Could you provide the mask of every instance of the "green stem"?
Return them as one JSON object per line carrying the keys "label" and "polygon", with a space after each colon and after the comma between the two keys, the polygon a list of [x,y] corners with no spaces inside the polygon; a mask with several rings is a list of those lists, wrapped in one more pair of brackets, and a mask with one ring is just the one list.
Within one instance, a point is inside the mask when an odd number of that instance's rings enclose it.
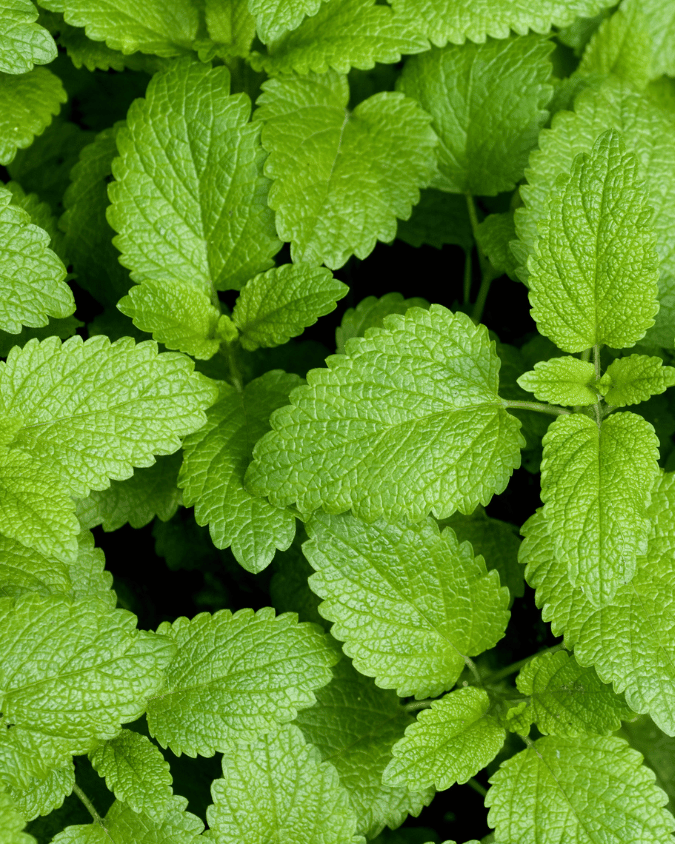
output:
{"label": "green stem", "polygon": [[236,353],[235,346],[239,342],[235,340],[235,343],[222,342],[220,349],[220,353],[225,357],[227,364],[231,383],[239,393],[243,393],[244,388],[243,379],[239,370],[235,357]]}
{"label": "green stem", "polygon": [[601,365],[600,352],[600,348],[599,344],[595,344],[593,348],[593,359],[596,379],[600,378]]}
{"label": "green stem", "polygon": [[503,403],[506,408],[523,409],[535,411],[551,415],[558,416],[570,414],[570,410],[552,405],[548,404],[523,401],[509,400],[503,399]]}
{"label": "green stem", "polygon": [[479,291],[472,313],[472,319],[476,324],[480,323],[483,313],[489,291],[492,282],[497,276],[492,267],[488,266],[483,274]]}
{"label": "green stem", "polygon": [[470,787],[484,798],[487,794],[487,790],[479,783],[473,778],[472,778],[467,781],[467,783]]}
{"label": "green stem", "polygon": [[422,709],[430,708],[432,704],[433,700],[431,699],[426,699],[421,701],[414,701],[404,705],[405,711],[412,713],[418,711]]}
{"label": "green stem", "polygon": [[491,283],[498,276],[481,248],[478,241],[477,232],[479,224],[477,212],[473,196],[467,192],[466,199],[468,213],[478,256],[481,273],[481,283],[477,299],[473,308],[471,316],[474,323],[478,324],[481,320]]}
{"label": "green stem", "polygon": [[482,686],[483,685],[483,681],[478,670],[476,665],[470,657],[463,655],[464,662],[469,669],[473,675],[476,683]]}
{"label": "green stem", "polygon": [[465,306],[468,306],[470,301],[470,295],[472,275],[472,259],[471,250],[468,250],[465,254],[464,279],[463,292],[463,301]]}

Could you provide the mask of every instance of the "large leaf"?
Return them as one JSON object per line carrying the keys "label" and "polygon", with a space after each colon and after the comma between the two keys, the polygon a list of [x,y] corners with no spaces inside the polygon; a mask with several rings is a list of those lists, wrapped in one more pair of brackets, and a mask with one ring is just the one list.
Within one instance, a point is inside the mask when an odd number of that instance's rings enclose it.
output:
{"label": "large leaf", "polygon": [[612,599],[619,587],[630,582],[635,572],[637,554],[645,552],[649,528],[646,512],[650,493],[658,473],[659,443],[652,426],[637,414],[626,412],[611,415],[599,425],[584,414],[573,414],[558,418],[553,422],[544,438],[541,482],[545,516],[558,559],[567,567],[571,584],[583,591],[592,604],[598,605]]}
{"label": "large leaf", "polygon": [[333,270],[343,265],[351,254],[365,259],[379,240],[389,242],[396,236],[396,217],[407,219],[419,198],[419,189],[428,185],[434,170],[436,137],[429,125],[430,118],[415,102],[396,92],[382,92],[366,99],[352,111],[348,110],[349,90],[346,77],[331,70],[321,75],[283,77],[265,82],[254,118],[263,122],[262,144],[270,154],[265,164],[265,174],[274,180],[269,197],[269,206],[276,211],[276,223],[280,238],[290,242],[293,262],[324,263]]}
{"label": "large leaf", "polygon": [[292,393],[290,406],[272,416],[272,430],[255,446],[255,461],[247,472],[247,483],[253,492],[269,495],[271,501],[281,507],[296,500],[301,511],[308,513],[323,505],[328,512],[343,512],[351,507],[358,516],[372,521],[382,514],[405,514],[417,519],[431,511],[440,519],[456,511],[471,512],[478,503],[487,504],[494,493],[503,491],[514,468],[520,464],[520,421],[507,413],[497,393],[499,362],[484,326],[475,326],[463,312],[453,313],[438,304],[427,310],[412,307],[404,315],[387,317],[384,329],[349,345],[346,355],[328,357],[326,369],[308,372],[308,385]]}
{"label": "large leaf", "polygon": [[251,458],[253,445],[269,428],[269,415],[287,403],[289,393],[302,382],[298,376],[274,370],[249,383],[241,392],[221,381],[219,401],[208,411],[206,424],[185,440],[183,461],[178,482],[183,491],[184,505],[195,506],[195,519],[199,525],[209,525],[212,540],[218,548],[231,547],[235,557],[248,571],[259,572],[270,563],[277,548],[284,550],[289,547],[295,532],[295,519],[293,514],[249,493],[244,486],[244,475]]}
{"label": "large leaf", "polygon": [[0,73],[0,165],[7,165],[13,160],[18,150],[30,146],[35,136],[44,132],[67,98],[66,92],[59,78],[49,70],[40,67],[21,75]]}
{"label": "large leaf", "polygon": [[531,311],[541,333],[547,336],[561,349],[568,352],[581,352],[597,344],[620,348],[634,345],[654,323],[654,317],[658,310],[658,262],[655,231],[650,224],[652,213],[643,184],[638,177],[636,156],[626,151],[622,137],[614,130],[609,130],[598,137],[589,155],[582,153],[575,158],[570,175],[558,175],[548,203],[548,214],[540,220],[533,253],[528,261]]}
{"label": "large leaf", "polygon": [[235,739],[247,740],[294,719],[299,709],[310,706],[315,702],[314,691],[331,681],[330,667],[337,662],[338,656],[325,635],[314,624],[297,624],[297,616],[286,614],[276,617],[271,607],[254,612],[244,608],[233,615],[228,609],[213,614],[201,613],[191,620],[181,617],[172,624],[163,621],[158,630],[172,639],[178,651],[167,670],[164,690],[149,702],[147,715],[150,732],[165,747],[169,747],[177,754],[211,756],[217,751],[225,751]]}
{"label": "large leaf", "polygon": [[675,75],[675,49],[672,42],[675,37],[675,8],[668,0],[629,0],[624,4],[626,17],[631,14],[639,13],[642,19],[641,23],[647,33],[649,44],[649,67],[651,78],[656,78],[664,74],[671,76]]}
{"label": "large leaf", "polygon": [[548,57],[554,45],[546,39],[532,35],[508,40],[434,49],[408,61],[397,83],[397,89],[417,100],[433,117],[432,126],[439,137],[438,172],[431,185],[447,192],[493,195],[513,189],[522,176],[530,150],[536,145],[538,133],[548,114],[545,109],[553,90],[550,84],[551,64]]}
{"label": "large leaf", "polygon": [[46,64],[54,60],[57,54],[56,44],[47,30],[35,23],[38,17],[38,12],[31,0],[0,0],[0,17],[3,23],[3,29],[0,33],[0,72],[18,74],[30,71],[34,64]]}
{"label": "large leaf", "polygon": [[641,764],[642,756],[617,737],[564,738],[551,736],[539,739],[532,746],[509,759],[491,779],[492,786],[486,798],[486,805],[490,807],[488,821],[495,830],[496,839],[505,844],[543,844],[562,840],[569,844],[666,844],[675,829],[675,820],[665,808],[667,797],[654,783],[654,774]]}
{"label": "large leaf", "polygon": [[309,577],[310,588],[325,600],[319,609],[322,616],[333,622],[332,634],[345,643],[344,649],[360,672],[375,677],[379,687],[396,689],[400,696],[432,697],[452,688],[466,664],[465,658],[477,655],[494,646],[503,635],[508,621],[508,590],[500,587],[497,572],[488,573],[482,558],[475,558],[467,542],[460,546],[451,528],[440,533],[431,519],[421,524],[378,522],[369,526],[351,516],[328,516],[317,513],[306,526],[311,540],[302,549],[317,573]]}

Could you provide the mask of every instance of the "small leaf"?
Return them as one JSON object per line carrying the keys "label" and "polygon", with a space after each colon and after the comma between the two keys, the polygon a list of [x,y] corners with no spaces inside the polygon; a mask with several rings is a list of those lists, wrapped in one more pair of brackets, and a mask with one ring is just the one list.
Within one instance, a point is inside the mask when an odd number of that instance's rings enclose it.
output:
{"label": "small leaf", "polygon": [[284,31],[296,29],[306,16],[315,16],[326,0],[248,0],[248,7],[250,12],[255,18],[258,35],[263,43],[267,43],[271,40],[280,36]]}
{"label": "small leaf", "polygon": [[45,68],[38,67],[27,73],[19,75],[0,73],[0,165],[6,165],[12,162],[18,150],[30,146],[35,136],[43,133],[68,97],[59,77]]}
{"label": "small leaf", "polygon": [[31,0],[0,0],[0,17],[3,23],[3,29],[0,35],[0,73],[22,74],[30,71],[34,64],[46,64],[56,59],[57,51],[54,40],[46,29],[35,23],[38,17],[38,12]]}
{"label": "small leaf", "polygon": [[255,20],[248,10],[248,0],[232,0],[224,4],[219,0],[205,0],[205,12],[206,22],[210,38],[219,46],[219,56],[224,45],[227,56],[244,58],[248,56],[256,30],[256,24]]}
{"label": "small leaf", "polygon": [[668,387],[675,386],[675,367],[665,366],[659,357],[633,354],[613,361],[598,383],[598,388],[609,405],[620,407],[639,403],[647,400],[653,395],[662,394]]}
{"label": "small leaf", "polygon": [[[28,822],[40,816],[48,815],[61,807],[66,797],[72,793],[75,782],[75,773],[73,761],[69,760],[66,766],[52,769],[46,777],[34,779],[30,787],[21,790],[10,786],[6,790],[13,800],[16,807]],[[1,825],[0,829],[4,829]]]}
{"label": "small leaf", "polygon": [[419,297],[413,297],[405,300],[400,293],[392,292],[380,297],[370,296],[360,301],[356,307],[347,309],[342,318],[340,325],[336,330],[336,349],[338,353],[345,354],[347,342],[352,338],[365,336],[365,332],[371,328],[383,328],[385,317],[394,314],[404,314],[409,308],[414,307],[428,308],[430,303]]}
{"label": "small leaf", "polygon": [[431,188],[422,189],[419,203],[414,206],[410,218],[399,220],[396,237],[416,248],[426,244],[430,245],[440,250],[445,244],[453,244],[462,247],[466,253],[472,249],[474,240],[467,211],[466,197]]}
{"label": "small leaf", "polygon": [[415,723],[407,728],[404,737],[393,746],[393,758],[384,773],[383,780],[387,783],[404,784],[409,788],[421,788],[433,785],[439,790],[444,790],[457,783],[465,783],[495,758],[504,743],[506,732],[488,712],[491,706],[488,694],[482,689],[467,687],[450,693],[441,699],[432,702],[430,709],[421,710]]}
{"label": "small leaf", "polygon": [[480,248],[488,258],[493,268],[499,275],[506,274],[513,279],[517,279],[517,261],[511,250],[510,243],[516,239],[514,216],[513,212],[489,214],[477,227],[476,234]]}
{"label": "small leaf", "polygon": [[535,363],[534,369],[521,375],[517,380],[518,385],[532,393],[541,401],[570,406],[585,406],[597,403],[598,396],[593,387],[595,380],[595,369],[592,363],[568,356]]}

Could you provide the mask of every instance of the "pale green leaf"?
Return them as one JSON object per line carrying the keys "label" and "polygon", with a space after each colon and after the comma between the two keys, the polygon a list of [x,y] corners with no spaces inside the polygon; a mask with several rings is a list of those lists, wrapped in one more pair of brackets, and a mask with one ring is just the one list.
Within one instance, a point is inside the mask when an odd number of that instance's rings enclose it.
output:
{"label": "pale green leaf", "polygon": [[391,0],[395,10],[414,19],[421,30],[436,46],[443,47],[448,41],[462,45],[466,39],[480,43],[485,42],[488,35],[498,39],[508,38],[511,30],[523,36],[530,30],[543,34],[549,32],[553,26],[564,27],[570,24],[578,17],[590,17],[606,7],[614,4],[614,0],[539,0],[535,3],[524,0]]}
{"label": "pale green leaf", "polygon": [[315,323],[319,317],[329,313],[335,309],[337,301],[345,296],[349,289],[346,285],[334,278],[328,269],[301,264],[286,264],[256,276],[248,282],[236,302],[232,316],[234,323],[241,333],[241,345],[250,352],[260,347],[270,347],[280,345],[301,334],[305,328]]}
{"label": "pale green leaf", "polygon": [[417,101],[433,118],[432,127],[439,137],[438,171],[432,186],[450,192],[490,195],[513,189],[522,176],[529,152],[536,145],[538,133],[549,113],[544,109],[554,91],[550,85],[551,67],[549,57],[554,45],[547,39],[532,35],[481,44],[451,45],[443,49],[433,49],[407,61],[396,88]]}
{"label": "pale green leaf", "polygon": [[651,78],[654,79],[664,74],[671,76],[675,75],[675,49],[672,42],[675,37],[675,8],[668,0],[628,0],[622,6],[627,14],[640,14],[649,37],[651,65]]}
{"label": "pale green leaf", "polygon": [[317,514],[305,525],[311,541],[303,545],[303,552],[317,573],[309,578],[310,588],[325,600],[319,607],[320,614],[333,623],[331,634],[339,640],[359,671],[375,678],[379,687],[396,689],[399,696],[433,697],[453,687],[466,664],[465,657],[475,656],[494,646],[502,638],[509,618],[507,590],[500,586],[497,572],[488,573],[482,557],[474,557],[469,543],[459,544],[453,531],[447,527],[441,534],[432,519],[418,525],[401,520],[393,524],[382,521],[367,525],[350,515],[332,516]]}
{"label": "pale green leaf", "polygon": [[568,355],[536,363],[533,370],[526,372],[517,379],[518,385],[533,394],[541,401],[570,406],[585,406],[598,402],[598,394],[594,388],[595,378],[595,369],[592,363]]}
{"label": "pale green leaf", "polygon": [[600,681],[594,669],[581,667],[573,657],[564,651],[542,653],[529,661],[520,672],[516,680],[518,691],[530,697],[531,716],[543,734],[571,737],[590,734],[605,735],[620,728],[622,719],[631,720],[635,716],[621,699],[614,694],[611,688]]}
{"label": "pale green leaf", "polygon": [[68,593],[72,585],[66,564],[52,559],[5,536],[0,536],[0,597],[17,597],[25,592],[35,592],[42,595]]}
{"label": "pale green leaf", "polygon": [[119,800],[125,802],[134,812],[149,816],[152,821],[161,821],[169,807],[172,795],[172,778],[169,767],[160,750],[145,736],[124,728],[116,737],[99,745],[89,756],[92,765],[101,777],[105,778],[106,784]]}
{"label": "pale green leaf", "polygon": [[[63,233],[59,230],[57,222],[48,203],[41,201],[39,196],[35,193],[26,193],[16,181],[10,181],[3,186],[12,193],[12,204],[24,210],[29,216],[32,224],[46,231],[49,236],[49,247],[65,265],[71,263],[65,253]],[[84,325],[78,321],[74,321],[79,325]],[[69,318],[72,323],[74,318]]]}
{"label": "pale green leaf", "polygon": [[211,788],[214,804],[207,809],[207,818],[210,830],[206,837],[215,844],[265,844],[275,840],[289,844],[312,842],[323,844],[365,844],[365,839],[356,835],[356,815],[349,802],[348,792],[342,787],[335,768],[329,763],[320,761],[316,749],[306,743],[299,728],[293,725],[287,725],[259,739],[235,744],[223,758],[223,778],[214,781]]}
{"label": "pale green leaf", "polygon": [[74,763],[70,759],[65,767],[55,768],[44,778],[35,778],[27,789],[19,789],[8,786],[7,791],[12,798],[16,807],[27,821],[46,815],[61,807],[66,797],[71,794],[75,781]]}
{"label": "pale green leaf", "polygon": [[44,132],[67,98],[66,92],[59,78],[46,68],[35,68],[28,73],[19,75],[0,73],[0,165],[7,165],[13,160],[18,150],[30,146],[35,136]]}
{"label": "pale green leaf", "polygon": [[372,328],[383,328],[384,318],[392,314],[404,314],[411,307],[429,308],[429,303],[419,297],[404,299],[400,293],[390,292],[379,298],[371,296],[361,300],[356,307],[347,309],[342,318],[340,326],[336,330],[336,351],[341,354],[345,354],[346,343],[352,338],[364,336],[367,329]]}
{"label": "pale green leaf", "polygon": [[409,788],[421,788],[433,785],[442,791],[457,783],[465,783],[495,758],[504,743],[506,732],[488,712],[491,706],[489,695],[482,689],[467,687],[455,691],[432,703],[430,709],[421,710],[415,723],[406,729],[405,736],[393,746],[393,758],[382,777],[386,783],[404,784]]}
{"label": "pale green leaf", "polygon": [[98,517],[96,524],[102,524],[105,532],[116,530],[128,522],[134,528],[145,527],[156,515],[163,521],[168,521],[174,514],[182,501],[181,491],[177,487],[177,479],[182,460],[182,452],[177,452],[172,455],[158,458],[153,466],[135,470],[133,476],[124,481],[112,481],[108,489],[90,492],[90,498],[96,506]]}
{"label": "pale green leaf", "polygon": [[568,738],[551,736],[539,739],[530,747],[507,760],[490,780],[492,785],[485,800],[490,810],[487,822],[495,829],[496,838],[506,844],[536,844],[563,841],[568,844],[666,844],[675,829],[675,820],[665,808],[666,796],[654,783],[654,774],[641,764],[642,756],[617,737],[600,737]]}
{"label": "pale green leaf", "polygon": [[346,77],[331,70],[324,74],[276,78],[264,83],[254,118],[263,122],[262,144],[269,153],[264,173],[274,180],[269,196],[269,206],[276,211],[276,226],[282,240],[290,241],[293,262],[324,263],[333,270],[343,265],[352,253],[364,259],[380,240],[388,243],[396,237],[396,217],[407,219],[419,198],[419,189],[427,186],[434,172],[436,136],[429,125],[431,119],[415,102],[396,92],[380,92],[360,103],[353,111],[348,110],[349,90]]}
{"label": "pale green leaf", "polygon": [[217,548],[231,547],[235,557],[243,567],[252,572],[259,572],[271,562],[276,549],[286,550],[292,541],[295,531],[295,519],[293,514],[249,493],[244,485],[244,476],[252,454],[253,444],[270,429],[269,418],[271,413],[288,402],[289,393],[302,382],[298,376],[273,370],[247,384],[242,392],[221,381],[219,400],[208,410],[206,424],[184,441],[184,458],[178,481],[185,506],[195,506],[195,519],[199,525],[209,525],[211,537]]}
{"label": "pale green leaf", "polygon": [[4,414],[22,416],[22,426],[13,441],[10,453],[30,454],[37,465],[58,475],[71,493],[80,497],[87,494],[90,488],[106,489],[109,477],[120,480],[130,477],[134,466],[151,466],[156,454],[171,454],[179,449],[182,437],[204,425],[205,410],[217,397],[215,384],[193,370],[193,363],[184,356],[172,353],[157,354],[156,344],[152,340],[136,345],[131,338],[122,338],[112,345],[106,337],[98,335],[84,342],[78,335],[63,343],[57,338],[50,338],[40,343],[33,339],[21,349],[14,348],[4,364],[0,364],[0,395]]}
{"label": "pale green leaf", "polygon": [[32,836],[22,831],[26,824],[24,818],[16,806],[10,795],[5,792],[0,792],[0,841],[4,844],[36,844],[36,839]]}
{"label": "pale green leaf", "polygon": [[327,0],[248,0],[248,7],[250,12],[255,18],[258,34],[261,40],[266,43],[282,34],[287,30],[292,30],[298,27],[305,17],[315,15]]}
{"label": "pale green leaf", "polygon": [[56,254],[49,247],[51,238],[44,229],[32,224],[29,214],[13,203],[13,193],[0,186],[0,329],[17,335],[24,326],[35,327],[46,326],[49,316],[64,318],[70,316],[75,310],[75,300],[71,290],[65,282],[66,269]]}
{"label": "pale green leaf", "polygon": [[110,49],[121,51],[126,55],[139,51],[167,58],[182,55],[189,51],[197,34],[199,23],[199,4],[193,0],[172,0],[171,4],[159,0],[144,0],[143,4],[130,0],[109,0],[103,6],[96,0],[66,0],[62,3],[51,0],[41,0],[41,4],[56,11],[63,11],[66,22],[74,26],[85,28],[86,35],[94,41],[104,41]]}
{"label": "pale green leaf", "polygon": [[669,795],[668,809],[672,812],[674,807],[675,793],[675,739],[664,734],[653,722],[649,716],[645,715],[630,723],[624,724],[620,735],[628,740],[630,745],[645,757],[645,764],[655,772],[657,785]]}
{"label": "pale green leaf", "polygon": [[477,227],[476,234],[480,247],[487,257],[495,271],[499,274],[508,274],[512,279],[516,279],[517,262],[511,250],[510,243],[516,238],[514,217],[513,212],[489,214]]}
{"label": "pale green leaf", "polygon": [[111,573],[105,569],[105,556],[102,549],[95,547],[94,537],[90,530],[82,528],[77,538],[78,542],[78,548],[75,560],[67,564],[71,585],[67,594],[76,601],[95,598],[112,610],[117,606],[117,598],[115,593],[112,589],[113,577]]}
{"label": "pale green leaf", "polygon": [[39,730],[5,725],[0,735],[0,787],[6,787],[23,793],[32,789],[38,781],[42,781],[48,778],[53,770],[63,768],[69,764],[74,753],[82,753],[88,751],[95,742],[93,738],[84,742],[62,737],[56,737]]}
{"label": "pale green leaf", "polygon": [[607,369],[598,384],[598,388],[609,405],[620,407],[639,403],[647,400],[653,395],[662,394],[668,387],[675,386],[675,368],[663,365],[661,358],[636,354],[614,360]]}
{"label": "pale green leaf", "polygon": [[296,717],[298,710],[313,705],[315,701],[314,691],[331,681],[331,668],[339,658],[325,635],[314,625],[297,623],[297,616],[286,614],[275,617],[273,608],[264,608],[255,613],[247,608],[233,614],[228,610],[200,614],[191,620],[181,617],[172,624],[163,622],[158,630],[172,639],[178,652],[167,670],[163,691],[149,702],[147,716],[150,733],[165,747],[177,754],[211,756],[217,751],[224,751],[237,739],[248,740]]}
{"label": "pale green leaf", "polygon": [[638,558],[637,572],[631,583],[620,586],[612,602],[596,609],[580,590],[570,586],[566,567],[557,560],[541,510],[522,528],[526,538],[521,547],[521,560],[527,564],[526,579],[536,591],[536,600],[545,621],[551,622],[554,635],[564,634],[567,647],[574,649],[576,659],[583,667],[593,665],[602,681],[612,683],[616,692],[625,694],[627,703],[635,713],[649,713],[660,728],[670,735],[675,735],[675,666],[670,656],[675,646],[675,627],[672,610],[675,592],[675,576],[672,565],[675,543],[675,474],[662,474],[652,493],[652,502],[646,514],[651,522],[651,532],[646,553]]}
{"label": "pale green leaf", "polygon": [[298,28],[284,34],[269,44],[269,55],[254,54],[254,66],[263,68],[272,75],[282,73],[324,73],[330,68],[346,74],[351,68],[370,69],[377,63],[394,63],[400,61],[402,54],[414,54],[429,49],[428,41],[410,25],[410,21],[394,14],[390,6],[376,5],[375,0],[334,0],[322,5],[317,14],[305,19]]}
{"label": "pale green leaf", "polygon": [[640,416],[629,412],[615,414],[603,421],[601,428],[593,419],[581,414],[568,415],[554,420],[543,440],[544,449],[541,467],[541,497],[544,504],[544,513],[554,544],[556,555],[567,568],[571,584],[583,591],[591,603],[596,606],[611,600],[620,586],[629,583],[635,574],[637,554],[645,553],[649,528],[646,509],[650,501],[650,493],[658,474],[659,445],[653,427]]}
{"label": "pale green leaf", "polygon": [[256,31],[256,25],[255,20],[248,10],[248,0],[205,0],[205,12],[207,28],[211,38],[219,47],[224,46],[228,56],[245,58],[248,54]]}
{"label": "pale green leaf", "polygon": [[65,739],[71,744],[71,752],[86,752],[94,739],[110,739],[119,732],[121,722],[133,721],[144,712],[148,699],[162,688],[165,670],[176,648],[167,637],[135,629],[137,618],[125,610],[108,611],[105,605],[95,599],[73,603],[65,597],[28,594],[11,601],[7,599],[0,603],[0,679],[2,712],[7,724],[13,725],[0,741],[4,743],[13,730],[18,729],[42,741],[50,737]]}
{"label": "pale green leaf", "polygon": [[46,64],[56,59],[57,51],[53,38],[46,29],[35,23],[38,17],[38,12],[31,0],[0,0],[0,17],[4,26],[0,34],[0,72],[14,74],[26,73],[31,70],[34,64]]}
{"label": "pale green leaf", "polygon": [[454,244],[463,248],[465,252],[470,251],[473,245],[473,236],[467,211],[466,198],[431,188],[421,190],[420,202],[414,206],[411,217],[407,220],[399,220],[396,237],[414,247],[428,244],[440,250],[445,244]]}
{"label": "pale green leaf", "polygon": [[59,221],[59,226],[65,234],[65,248],[72,261],[78,284],[104,305],[113,308],[130,287],[129,271],[119,263],[119,253],[112,243],[114,233],[106,219],[106,210],[108,206],[107,183],[111,175],[113,158],[117,155],[116,136],[125,123],[119,122],[97,135],[94,141],[82,149],[79,159],[72,170],[72,180],[63,197],[64,212]]}
{"label": "pale green leaf", "polygon": [[390,760],[392,744],[402,737],[405,728],[415,720],[407,713],[394,693],[377,688],[374,683],[355,670],[347,659],[343,659],[333,668],[334,676],[330,684],[317,692],[317,703],[299,714],[295,722],[301,729],[307,741],[317,747],[324,761],[330,762],[337,769],[341,784],[347,791],[358,820],[356,831],[370,838],[380,833],[385,825],[398,827],[409,814],[416,816],[433,799],[434,789],[411,790],[400,786],[383,785],[382,773]]}
{"label": "pale green leaf", "polygon": [[104,819],[99,823],[85,825],[69,826],[52,839],[52,844],[132,844],[198,844],[203,840],[201,834],[205,826],[199,818],[186,810],[188,799],[174,794],[163,818],[154,819],[146,814],[139,814],[128,805],[118,800],[114,802]]}
{"label": "pale green leaf", "polygon": [[191,284],[172,279],[169,285],[164,282],[150,279],[131,288],[128,295],[122,298],[117,306],[122,313],[133,319],[135,325],[142,330],[151,333],[156,341],[162,343],[169,349],[181,351],[198,359],[209,360],[220,349],[220,341],[215,335],[221,312],[207,293]]}
{"label": "pale green leaf", "polygon": [[214,68],[182,59],[152,78],[144,99],[135,100],[127,114],[127,128],[120,131],[117,142],[121,157],[112,164],[116,181],[108,187],[112,203],[107,220],[119,234],[114,241],[135,282],[153,281],[162,286],[190,286],[210,299],[214,290],[239,289],[253,275],[268,268],[281,245],[275,234],[272,211],[267,207],[267,179],[261,174],[265,154],[260,144],[260,126],[249,124],[250,102],[246,94],[229,94],[230,74],[224,65]]}
{"label": "pale green leaf", "polygon": [[626,150],[623,138],[614,130],[608,130],[597,139],[590,154],[583,153],[575,158],[570,175],[562,174],[557,178],[549,200],[548,215],[539,222],[533,253],[528,261],[531,311],[539,330],[565,352],[581,352],[597,344],[620,348],[634,345],[653,324],[657,310],[658,257],[655,246],[655,233],[650,223],[652,213],[644,186],[638,175],[637,157]]}
{"label": "pale green leaf", "polygon": [[273,429],[254,448],[255,463],[247,471],[247,486],[257,494],[269,494],[272,502],[281,507],[296,501],[301,512],[309,513],[323,505],[329,512],[342,512],[352,507],[356,515],[371,522],[383,514],[405,514],[417,520],[431,511],[440,519],[456,511],[471,512],[478,503],[487,504],[494,493],[503,491],[514,468],[520,465],[520,421],[507,413],[497,393],[499,362],[484,326],[476,326],[463,312],[453,313],[437,304],[427,310],[415,307],[385,320],[386,327],[349,344],[348,354],[328,357],[327,368],[308,372],[308,385],[293,392],[290,406],[277,411],[271,421]]}

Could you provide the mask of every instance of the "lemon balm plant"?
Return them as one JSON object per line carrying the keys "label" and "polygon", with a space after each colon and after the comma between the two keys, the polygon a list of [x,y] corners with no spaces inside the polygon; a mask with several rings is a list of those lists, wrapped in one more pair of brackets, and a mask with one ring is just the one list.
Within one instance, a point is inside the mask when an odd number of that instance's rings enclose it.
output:
{"label": "lemon balm plant", "polygon": [[[444,0],[150,0],[0,0],[0,291],[0,818],[0,844],[196,844],[439,842],[446,838],[512,844],[666,844],[675,832],[675,486],[673,457],[675,361],[675,8],[666,0],[543,0],[539,2]],[[157,623],[144,625],[143,602],[117,572],[111,536],[129,527],[155,539],[162,573],[148,578]],[[386,243],[419,249],[415,279],[376,297],[359,290],[359,274],[384,275]],[[189,614],[169,612],[181,568],[201,573]],[[542,507],[520,499],[514,477],[539,490]],[[528,297],[532,315],[489,306]],[[438,285],[429,255],[440,248],[445,275]],[[528,648],[511,659],[515,639]]]}

